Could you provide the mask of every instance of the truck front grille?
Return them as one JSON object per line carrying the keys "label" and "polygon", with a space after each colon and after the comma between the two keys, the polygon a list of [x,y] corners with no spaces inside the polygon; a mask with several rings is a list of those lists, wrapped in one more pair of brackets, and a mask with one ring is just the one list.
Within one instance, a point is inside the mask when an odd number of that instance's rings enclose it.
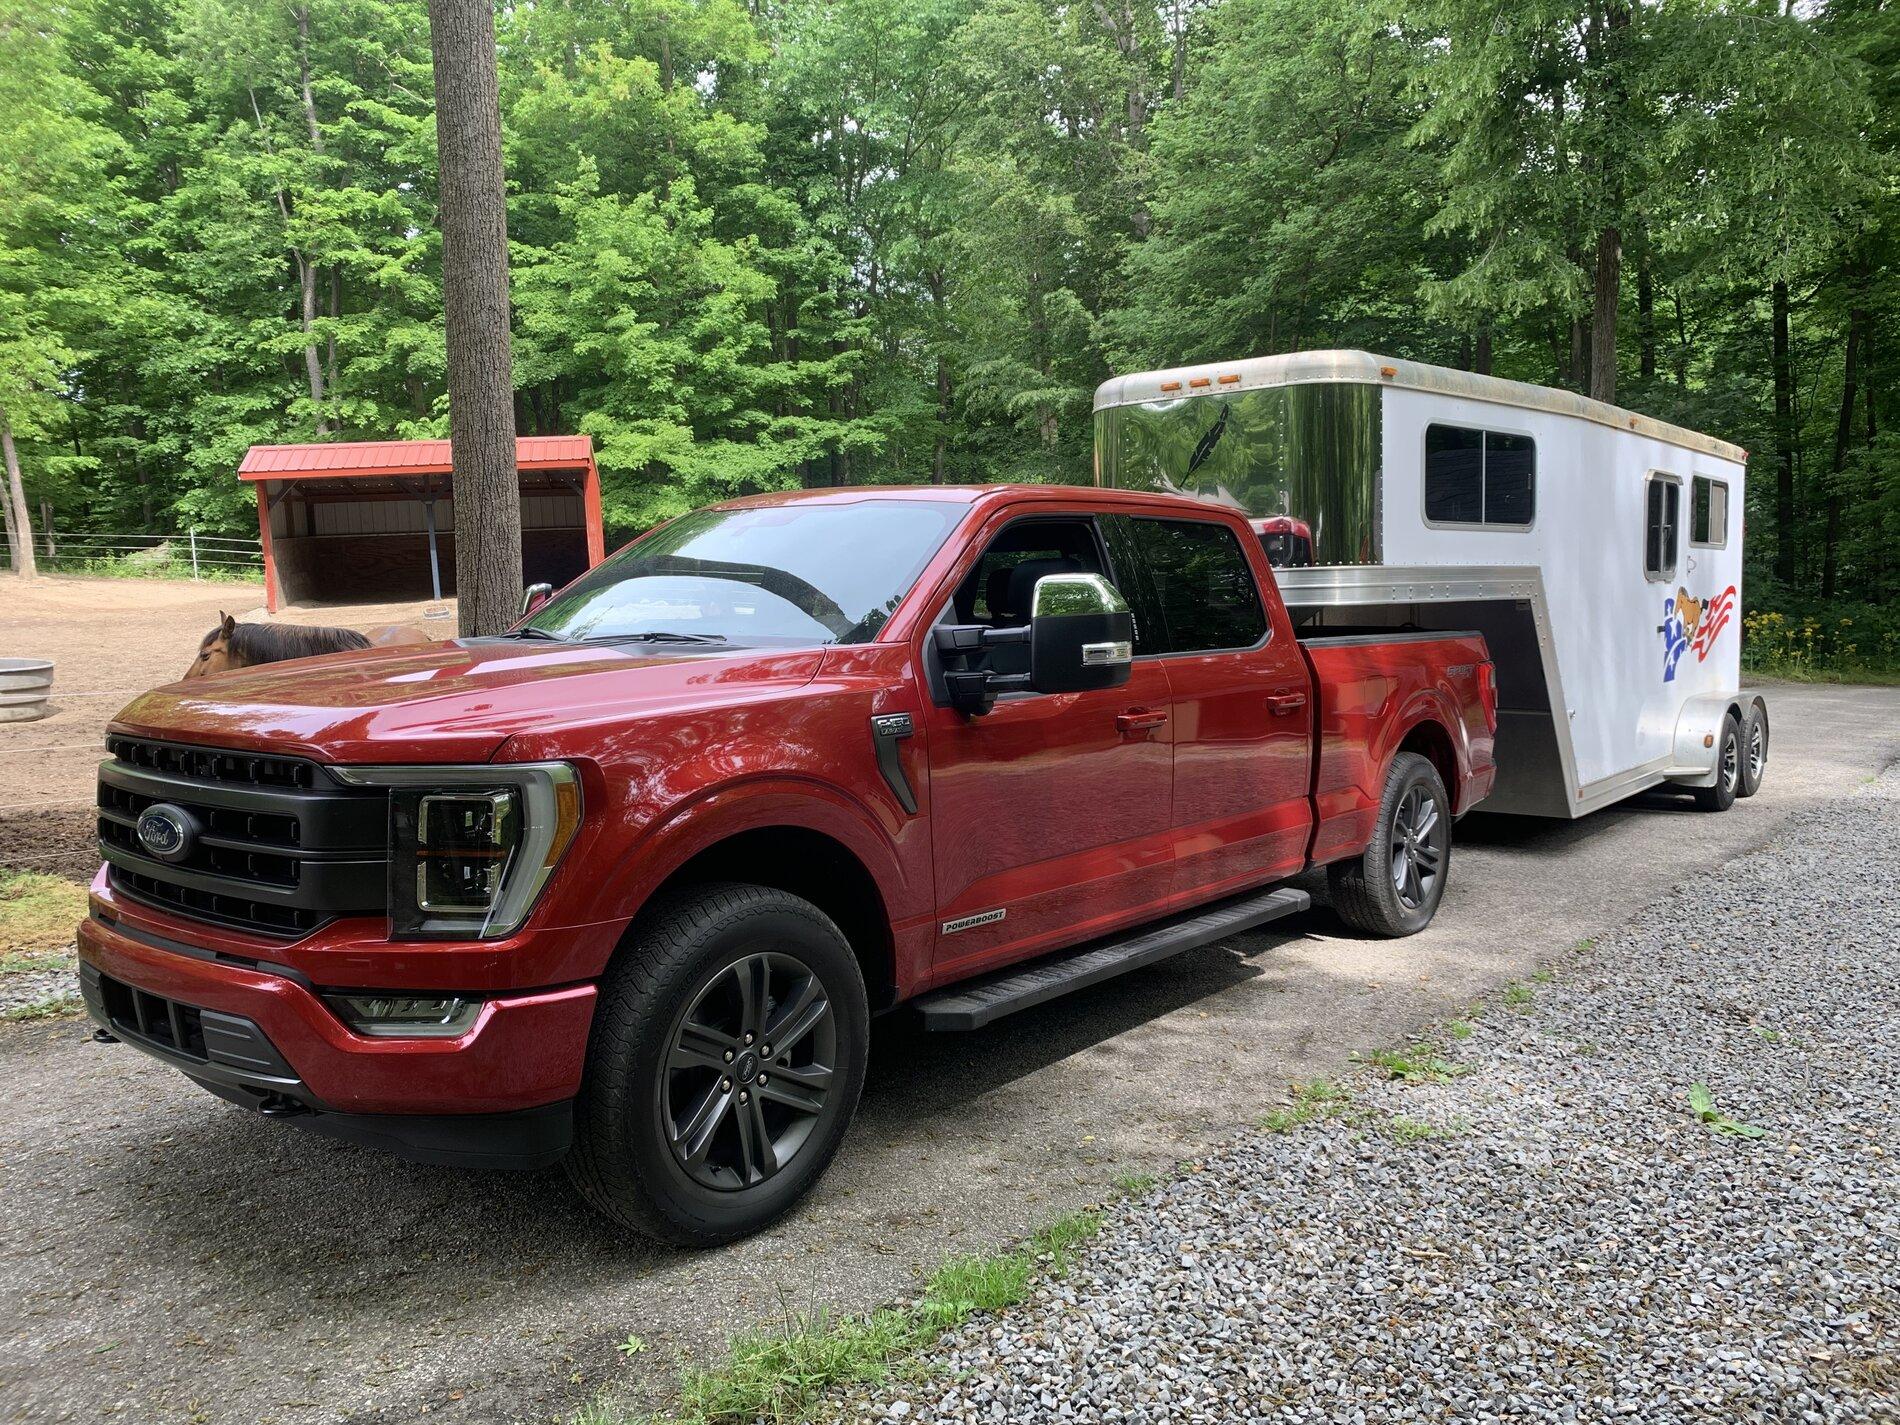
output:
{"label": "truck front grille", "polygon": [[[112,887],[127,898],[191,918],[273,938],[300,938],[335,917],[385,913],[387,793],[346,785],[319,764],[301,759],[256,755],[114,735],[106,740],[111,759],[99,767],[98,837]],[[156,805],[176,809],[190,829],[184,847],[167,859],[158,857],[139,837],[139,818]]]}

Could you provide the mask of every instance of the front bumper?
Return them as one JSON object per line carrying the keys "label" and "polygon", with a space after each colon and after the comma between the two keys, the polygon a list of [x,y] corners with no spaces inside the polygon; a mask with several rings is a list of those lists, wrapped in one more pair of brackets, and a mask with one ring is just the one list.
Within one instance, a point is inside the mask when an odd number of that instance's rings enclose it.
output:
{"label": "front bumper", "polygon": [[324,1134],[368,1142],[418,1160],[526,1168],[554,1161],[568,1146],[571,1100],[578,1091],[596,991],[592,983],[488,998],[474,1026],[454,1039],[372,1038],[353,1033],[329,1009],[302,973],[200,948],[109,917],[97,904],[78,932],[81,989],[91,1018],[111,1035],[171,1065],[219,1096]]}

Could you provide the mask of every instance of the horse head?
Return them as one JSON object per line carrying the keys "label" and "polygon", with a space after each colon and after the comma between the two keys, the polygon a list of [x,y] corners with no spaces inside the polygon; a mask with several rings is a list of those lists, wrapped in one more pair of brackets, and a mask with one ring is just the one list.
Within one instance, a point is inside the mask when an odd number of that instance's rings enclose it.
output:
{"label": "horse head", "polygon": [[233,661],[232,642],[237,627],[234,617],[221,611],[221,621],[203,637],[196,657],[183,676],[188,679],[206,676],[240,665]]}

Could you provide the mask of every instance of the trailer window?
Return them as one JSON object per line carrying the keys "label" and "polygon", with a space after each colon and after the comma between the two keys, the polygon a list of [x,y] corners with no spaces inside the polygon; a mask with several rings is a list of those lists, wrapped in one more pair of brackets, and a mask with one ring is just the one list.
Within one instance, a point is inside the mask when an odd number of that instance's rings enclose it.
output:
{"label": "trailer window", "polygon": [[1648,578],[1657,581],[1673,579],[1676,573],[1681,482],[1676,476],[1652,472],[1647,483],[1646,517],[1645,571]]}
{"label": "trailer window", "polygon": [[1535,443],[1530,436],[1433,424],[1427,426],[1425,465],[1425,516],[1433,524],[1494,526],[1523,529],[1532,525],[1535,507]]}
{"label": "trailer window", "polygon": [[1694,545],[1709,547],[1725,547],[1727,543],[1728,505],[1728,483],[1697,475],[1693,480],[1690,543]]}

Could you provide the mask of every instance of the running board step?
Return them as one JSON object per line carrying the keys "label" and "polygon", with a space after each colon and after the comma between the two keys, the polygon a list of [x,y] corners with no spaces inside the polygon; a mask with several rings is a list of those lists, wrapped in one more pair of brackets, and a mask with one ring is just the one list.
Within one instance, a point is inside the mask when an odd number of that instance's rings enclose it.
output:
{"label": "running board step", "polygon": [[1309,908],[1311,898],[1305,891],[1284,888],[1226,901],[976,980],[926,994],[914,1001],[928,1031],[961,1031],[977,1029],[999,1018]]}

